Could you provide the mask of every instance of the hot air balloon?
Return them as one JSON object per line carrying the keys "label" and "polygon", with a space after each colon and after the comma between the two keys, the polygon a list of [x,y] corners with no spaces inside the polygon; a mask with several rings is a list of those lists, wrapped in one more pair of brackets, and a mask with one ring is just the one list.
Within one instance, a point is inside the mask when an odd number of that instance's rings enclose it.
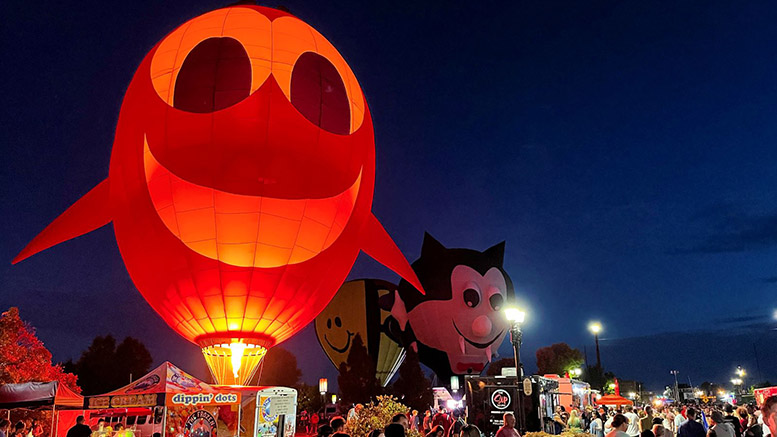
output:
{"label": "hot air balloon", "polygon": [[346,362],[354,338],[359,335],[363,341],[368,353],[376,365],[376,376],[384,388],[399,368],[405,357],[405,349],[386,335],[383,329],[383,324],[390,315],[391,306],[385,304],[392,301],[384,298],[392,298],[397,286],[379,279],[363,279],[345,282],[330,303],[315,319],[315,328],[318,341],[334,366],[339,369],[340,365]]}
{"label": "hot air balloon", "polygon": [[141,62],[123,99],[107,178],[60,215],[22,250],[14,262],[112,222],[120,252],[133,282],[154,310],[179,334],[200,346],[215,380],[223,384],[245,384],[250,378],[267,349],[285,340],[309,323],[330,301],[362,250],[422,289],[407,261],[371,211],[375,172],[373,125],[364,95],[354,75],[338,51],[316,30],[287,12],[258,6],[236,5],[204,14],[181,25],[157,44]]}
{"label": "hot air balloon", "polygon": [[502,312],[505,303],[514,299],[514,289],[511,279],[503,267],[504,251],[504,241],[484,251],[461,248],[447,248],[430,235],[425,233],[420,257],[412,265],[427,293],[423,295],[413,292],[414,288],[409,282],[401,280],[391,306],[391,315],[385,323],[386,331],[394,340],[417,351],[421,362],[433,370],[441,380],[446,381],[453,375],[479,374],[491,360],[510,327]]}

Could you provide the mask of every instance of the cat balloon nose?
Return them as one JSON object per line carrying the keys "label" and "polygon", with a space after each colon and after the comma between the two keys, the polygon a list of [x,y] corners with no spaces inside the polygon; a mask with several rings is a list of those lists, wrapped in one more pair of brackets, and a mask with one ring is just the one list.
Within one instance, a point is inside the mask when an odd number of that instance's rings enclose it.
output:
{"label": "cat balloon nose", "polygon": [[493,326],[491,321],[486,315],[481,315],[474,320],[472,324],[472,331],[474,335],[480,337],[484,337],[488,336],[491,332]]}

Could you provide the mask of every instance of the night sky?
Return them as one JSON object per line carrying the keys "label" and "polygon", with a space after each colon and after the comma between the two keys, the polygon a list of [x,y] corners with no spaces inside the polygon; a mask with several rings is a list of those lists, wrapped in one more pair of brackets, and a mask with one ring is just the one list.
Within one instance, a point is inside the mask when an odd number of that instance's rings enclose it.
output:
{"label": "night sky", "polygon": [[[411,262],[418,257],[424,230],[447,246],[483,249],[506,240],[505,265],[528,312],[523,353],[529,370],[535,369],[534,349],[560,341],[587,351],[594,362],[593,337],[585,330],[590,319],[602,320],[602,365],[625,379],[641,379],[652,390],[670,382],[669,370],[678,368],[680,382],[728,381],[739,364],[755,379],[777,380],[777,262],[777,2],[736,2],[546,1],[522,2],[332,2],[289,0],[284,5],[327,37],[350,64],[366,94],[374,119],[377,147],[377,177],[373,210]],[[58,361],[77,358],[95,335],[136,336],[149,346],[156,363],[169,360],[202,377],[207,372],[198,348],[174,334],[143,300],[130,281],[109,226],[53,248],[13,267],[9,262],[26,243],[72,203],[107,176],[112,142],[122,98],[137,65],[154,44],[184,21],[228,3],[215,1],[62,2],[17,0],[0,2],[3,103],[0,107],[1,180],[0,308],[18,306]],[[283,345],[297,355],[306,381],[337,377],[309,327]],[[349,276],[396,280],[397,276],[362,254]],[[498,351],[510,357],[507,340]]]}

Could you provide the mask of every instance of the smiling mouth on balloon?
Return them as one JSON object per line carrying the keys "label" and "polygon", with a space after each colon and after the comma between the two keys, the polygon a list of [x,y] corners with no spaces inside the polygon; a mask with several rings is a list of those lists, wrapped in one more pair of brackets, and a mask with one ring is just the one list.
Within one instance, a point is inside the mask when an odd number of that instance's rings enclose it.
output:
{"label": "smiling mouth on balloon", "polygon": [[163,166],[154,156],[144,137],[144,168],[147,187],[154,208],[167,229],[189,248],[199,254],[234,266],[267,268],[299,263],[309,260],[328,248],[339,238],[352,214],[361,183],[362,171],[350,187],[331,197],[316,199],[285,199],[235,194],[189,182],[177,176]]}
{"label": "smiling mouth on balloon", "polygon": [[355,334],[349,331],[345,331],[347,332],[347,339],[346,343],[344,347],[340,348],[335,347],[328,339],[324,334],[324,338],[327,344],[334,350],[339,353],[343,353],[347,351],[350,346],[351,341],[351,337]]}

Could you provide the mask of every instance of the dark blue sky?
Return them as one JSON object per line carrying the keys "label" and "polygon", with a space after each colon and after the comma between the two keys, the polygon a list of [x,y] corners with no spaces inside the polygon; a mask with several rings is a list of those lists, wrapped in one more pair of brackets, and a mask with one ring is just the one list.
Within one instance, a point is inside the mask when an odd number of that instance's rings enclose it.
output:
{"label": "dark blue sky", "polygon": [[[603,321],[602,364],[625,378],[638,378],[656,388],[670,381],[669,369],[680,369],[682,379],[727,381],[738,364],[756,373],[754,342],[764,379],[777,380],[777,332],[772,318],[777,302],[777,3],[765,1],[744,2],[533,1],[496,5],[448,2],[323,2],[292,0],[284,5],[325,35],[347,59],[367,96],[374,118],[377,146],[375,212],[411,261],[418,256],[424,230],[448,246],[483,249],[506,239],[506,266],[529,313],[525,334],[528,368],[534,368],[533,350],[561,340],[594,353],[586,325],[593,318]],[[0,144],[3,148],[0,194],[3,200],[0,276],[0,307],[18,306],[59,361],[78,356],[96,334],[134,335],[149,345],[156,361],[170,360],[202,376],[205,368],[197,348],[175,335],[143,301],[125,272],[110,226],[54,248],[12,267],[9,260],[45,225],[106,176],[121,98],[140,60],[159,39],[186,20],[227,3],[209,1],[167,2],[16,2],[1,3],[0,51],[3,55]],[[298,355],[307,381],[335,374],[308,328],[284,345]],[[350,276],[396,279],[393,274],[361,255]],[[499,352],[509,355],[507,342]]]}

